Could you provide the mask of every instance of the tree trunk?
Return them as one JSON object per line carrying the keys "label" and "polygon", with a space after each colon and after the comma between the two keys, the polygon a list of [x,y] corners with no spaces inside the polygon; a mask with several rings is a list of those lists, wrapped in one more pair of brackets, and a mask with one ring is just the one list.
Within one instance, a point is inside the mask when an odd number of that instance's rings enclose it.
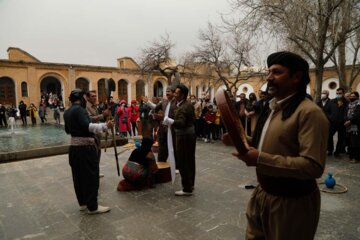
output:
{"label": "tree trunk", "polygon": [[346,75],[346,63],[345,42],[344,42],[338,46],[338,56],[339,74],[339,81],[340,87],[344,88],[346,92],[347,91],[348,91],[350,87],[347,80]]}
{"label": "tree trunk", "polygon": [[323,79],[323,65],[316,67],[316,74],[315,85],[315,89],[314,102],[317,103],[321,101],[321,95]]}

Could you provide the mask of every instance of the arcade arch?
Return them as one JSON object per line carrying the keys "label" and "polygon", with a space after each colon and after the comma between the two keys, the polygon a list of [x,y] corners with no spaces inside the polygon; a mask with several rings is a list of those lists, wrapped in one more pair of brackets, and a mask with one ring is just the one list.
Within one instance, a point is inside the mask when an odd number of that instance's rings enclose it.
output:
{"label": "arcade arch", "polygon": [[137,80],[136,83],[136,100],[140,102],[142,96],[146,96],[145,91],[145,84],[144,80]]}
{"label": "arcade arch", "polygon": [[16,106],[15,84],[16,83],[9,77],[0,77],[0,103],[4,105],[14,105]]}
{"label": "arcade arch", "polygon": [[197,87],[196,85],[195,90],[195,95],[198,99],[200,95],[199,90],[200,90],[198,85]]}
{"label": "arcade arch", "polygon": [[164,87],[162,82],[160,81],[162,80],[156,80],[153,87],[153,95],[154,97],[158,97],[162,98],[164,95]]}
{"label": "arcade arch", "polygon": [[21,96],[24,97],[28,97],[28,86],[26,82],[24,80],[21,84]]}
{"label": "arcade arch", "polygon": [[[101,103],[105,103],[107,100],[106,89],[105,82],[105,78],[101,78],[103,79],[98,80],[97,86],[98,98],[98,102]],[[109,80],[108,78],[108,86],[110,93],[110,94],[116,90],[116,86],[114,80],[110,78]]]}
{"label": "arcade arch", "polygon": [[84,91],[89,91],[89,81],[85,78],[81,77],[77,79],[76,79],[75,83],[75,87],[83,90]]}
{"label": "arcade arch", "polygon": [[213,87],[204,85],[200,86],[198,86],[200,85],[196,86],[195,91],[195,96],[199,98],[205,98],[207,95],[210,99],[210,101],[213,101],[214,93],[214,89]]}
{"label": "arcade arch", "polygon": [[118,99],[120,100],[124,100],[128,102],[129,102],[129,97],[128,92],[130,92],[128,88],[129,88],[129,86],[128,81],[124,79],[120,79],[118,82]]}
{"label": "arcade arch", "polygon": [[323,80],[322,86],[322,90],[328,90],[329,92],[329,98],[331,99],[336,97],[336,89],[339,88],[339,80],[335,78],[331,78],[324,81]]}
{"label": "arcade arch", "polygon": [[40,82],[40,90],[42,99],[44,96],[47,101],[48,101],[47,97],[45,96],[52,96],[51,100],[55,100],[54,99],[58,100],[62,102],[63,100],[63,84],[61,80],[59,78],[61,77],[50,75],[51,76],[46,76],[41,79]]}
{"label": "arcade arch", "polygon": [[241,84],[238,89],[236,93],[237,96],[241,94],[241,93],[245,93],[247,98],[248,98],[250,93],[254,92],[254,90],[252,86],[253,85],[251,85],[247,83],[243,84]]}

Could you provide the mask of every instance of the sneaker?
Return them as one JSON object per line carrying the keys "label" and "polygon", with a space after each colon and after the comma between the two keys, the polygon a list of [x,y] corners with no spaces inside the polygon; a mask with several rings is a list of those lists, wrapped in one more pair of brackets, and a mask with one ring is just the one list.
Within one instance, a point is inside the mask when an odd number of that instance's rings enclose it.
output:
{"label": "sneaker", "polygon": [[192,192],[185,192],[182,190],[178,191],[176,191],[175,194],[177,196],[191,196],[192,194]]}
{"label": "sneaker", "polygon": [[80,211],[84,211],[87,210],[87,206],[85,205],[81,205],[79,209]]}
{"label": "sneaker", "polygon": [[107,207],[99,205],[98,206],[97,210],[91,211],[86,212],[91,215],[95,214],[99,214],[109,212],[111,210],[110,207]]}
{"label": "sneaker", "polygon": [[103,173],[99,173],[99,178],[105,177],[104,176],[104,174]]}

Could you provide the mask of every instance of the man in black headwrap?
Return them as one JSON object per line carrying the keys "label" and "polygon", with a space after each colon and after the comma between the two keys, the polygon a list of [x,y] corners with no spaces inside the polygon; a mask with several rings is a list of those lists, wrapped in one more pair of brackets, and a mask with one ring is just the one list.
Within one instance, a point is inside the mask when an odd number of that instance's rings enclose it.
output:
{"label": "man in black headwrap", "polygon": [[296,54],[289,52],[278,52],[270,55],[267,60],[269,71],[267,78],[269,94],[273,97],[269,104],[268,110],[263,111],[257,123],[251,149],[245,154],[236,155],[249,166],[255,166],[259,184],[254,191],[250,200],[247,211],[248,224],[246,234],[246,239],[275,239],[280,240],[313,239],[317,228],[320,212],[320,193],[316,181],[323,174],[325,163],[328,132],[328,120],[320,108],[306,97],[306,87],[310,80],[309,75],[309,65],[303,58]]}
{"label": "man in black headwrap", "polygon": [[95,139],[95,134],[104,132],[113,127],[113,121],[108,121],[105,123],[91,123],[91,120],[86,110],[86,101],[84,97],[84,92],[80,89],[76,89],[71,92],[69,99],[72,104],[70,108],[66,110],[64,114],[65,126],[65,130],[67,134],[71,134],[71,145],[69,149],[69,161],[72,171],[73,180],[76,196],[80,207],[80,211],[88,210],[87,214],[95,214],[104,213],[110,211],[110,208],[98,205],[97,199],[99,186],[99,161],[97,145]]}

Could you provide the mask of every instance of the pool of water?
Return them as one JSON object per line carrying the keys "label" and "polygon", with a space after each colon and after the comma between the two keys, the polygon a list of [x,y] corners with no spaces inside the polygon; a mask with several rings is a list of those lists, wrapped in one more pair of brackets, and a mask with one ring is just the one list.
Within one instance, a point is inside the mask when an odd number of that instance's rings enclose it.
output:
{"label": "pool of water", "polygon": [[8,128],[0,128],[0,153],[13,152],[34,149],[44,147],[55,146],[62,145],[70,143],[70,135],[67,135],[64,130],[64,126],[60,125],[47,124],[43,125],[31,126],[23,127],[19,127],[15,128],[13,132]]}

